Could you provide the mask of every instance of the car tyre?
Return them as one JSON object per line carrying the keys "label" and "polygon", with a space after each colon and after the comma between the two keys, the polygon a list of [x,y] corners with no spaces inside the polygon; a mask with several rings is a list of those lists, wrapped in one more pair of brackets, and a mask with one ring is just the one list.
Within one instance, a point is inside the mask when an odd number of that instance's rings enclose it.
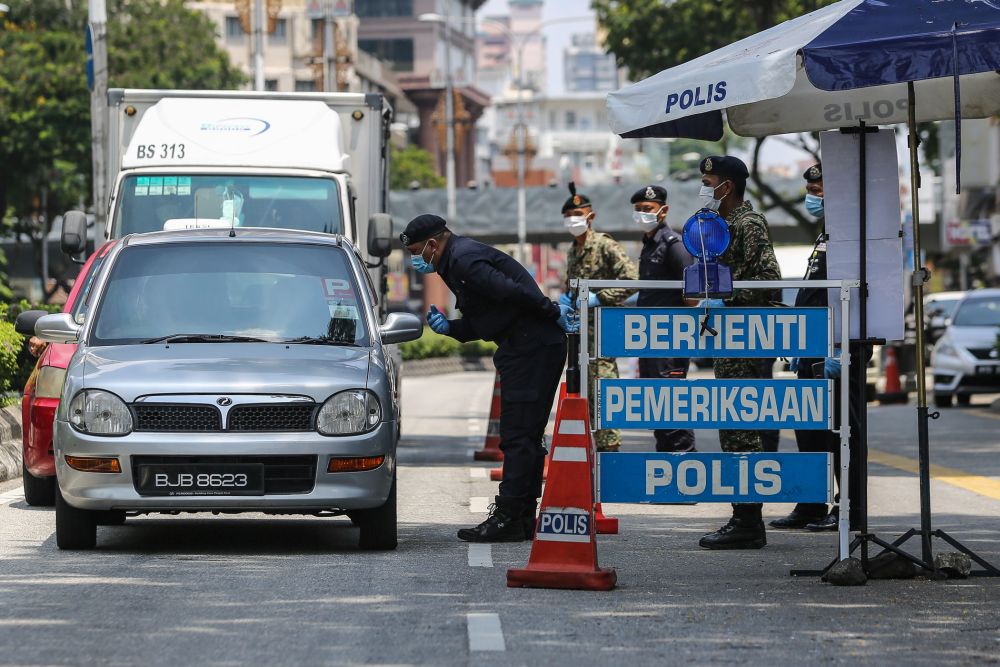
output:
{"label": "car tyre", "polygon": [[394,473],[393,482],[387,499],[382,506],[375,508],[352,513],[352,518],[360,528],[359,548],[363,550],[377,551],[394,550],[397,546],[397,487]]}
{"label": "car tyre", "polygon": [[73,507],[66,502],[61,493],[57,492],[55,505],[56,523],[56,540],[58,548],[64,550],[86,550],[93,549],[96,545],[97,516],[99,512],[84,510]]}
{"label": "car tyre", "polygon": [[953,399],[953,394],[935,393],[933,399],[935,407],[940,408],[948,408],[952,407]]}
{"label": "car tyre", "polygon": [[126,514],[124,510],[107,510],[99,513],[99,515],[96,520],[97,525],[112,526],[119,526],[125,524],[126,520]]}
{"label": "car tyre", "polygon": [[971,401],[971,394],[957,394],[955,397],[956,401],[959,406],[966,406],[970,405]]}
{"label": "car tyre", "polygon": [[50,477],[36,477],[30,473],[22,461],[22,484],[26,503],[30,506],[51,506],[55,504],[56,488],[56,479],[54,476]]}

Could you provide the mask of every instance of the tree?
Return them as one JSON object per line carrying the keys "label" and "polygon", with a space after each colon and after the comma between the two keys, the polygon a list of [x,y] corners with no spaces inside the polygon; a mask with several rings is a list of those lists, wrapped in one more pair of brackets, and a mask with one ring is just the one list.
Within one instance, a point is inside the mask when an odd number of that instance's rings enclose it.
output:
{"label": "tree", "polygon": [[445,186],[445,179],[436,173],[432,154],[416,145],[411,145],[401,150],[394,147],[391,149],[390,166],[390,189],[410,189],[414,184],[418,184],[422,188],[440,188]]}
{"label": "tree", "polygon": [[[593,5],[605,34],[605,45],[610,53],[614,53],[619,65],[628,68],[631,78],[640,79],[693,59],[790,19],[817,9],[835,0],[694,0],[594,0]],[[766,137],[754,140],[750,190],[765,210],[780,208],[808,230],[815,231],[816,222],[806,217],[801,211],[799,198],[788,199],[769,186],[761,176],[757,160]],[[802,138],[799,147],[814,155],[818,153],[818,142],[814,147],[809,138]]]}
{"label": "tree", "polygon": [[[41,241],[57,215],[91,199],[90,98],[85,75],[85,28],[87,21],[87,2],[80,0],[36,0],[14,3],[0,31],[0,212],[9,227],[35,244],[39,272],[41,265]],[[108,48],[110,87],[235,89],[245,78],[228,60],[228,55],[216,45],[215,26],[206,16],[185,6],[184,0],[108,0]]]}

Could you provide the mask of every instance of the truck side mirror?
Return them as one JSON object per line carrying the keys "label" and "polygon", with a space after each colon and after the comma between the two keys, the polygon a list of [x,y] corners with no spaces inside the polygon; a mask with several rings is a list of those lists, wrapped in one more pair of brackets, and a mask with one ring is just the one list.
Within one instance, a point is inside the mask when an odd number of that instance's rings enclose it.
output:
{"label": "truck side mirror", "polygon": [[392,219],[390,215],[385,213],[376,213],[371,216],[369,220],[367,244],[369,255],[382,259],[389,255],[391,251],[392,233]]}
{"label": "truck side mirror", "polygon": [[87,246],[87,221],[86,216],[82,211],[73,210],[64,214],[63,218],[61,240],[61,250],[66,254],[73,256],[79,255],[85,251]]}

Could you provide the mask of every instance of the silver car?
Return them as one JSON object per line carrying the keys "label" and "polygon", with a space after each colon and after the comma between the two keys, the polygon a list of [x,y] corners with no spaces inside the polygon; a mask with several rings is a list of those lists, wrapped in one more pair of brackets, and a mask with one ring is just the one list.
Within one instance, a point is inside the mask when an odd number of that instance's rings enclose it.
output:
{"label": "silver car", "polygon": [[933,393],[935,407],[950,407],[954,398],[962,405],[969,404],[972,394],[1000,392],[1000,357],[998,351],[1000,328],[1000,289],[981,289],[968,292],[956,308],[947,327],[933,349],[931,360],[934,378]]}
{"label": "silver car", "polygon": [[355,249],[342,237],[305,232],[258,229],[206,229],[130,236],[122,240],[106,260],[81,323],[66,314],[24,313],[18,321],[19,330],[32,330],[45,341],[80,343],[69,367],[55,424],[54,445],[59,492],[56,507],[57,545],[64,549],[94,548],[98,524],[123,522],[127,512],[260,512],[280,514],[346,514],[359,526],[362,549],[393,549],[396,545],[396,449],[399,408],[387,344],[419,338],[423,323],[414,315],[393,313],[379,323],[375,290]]}

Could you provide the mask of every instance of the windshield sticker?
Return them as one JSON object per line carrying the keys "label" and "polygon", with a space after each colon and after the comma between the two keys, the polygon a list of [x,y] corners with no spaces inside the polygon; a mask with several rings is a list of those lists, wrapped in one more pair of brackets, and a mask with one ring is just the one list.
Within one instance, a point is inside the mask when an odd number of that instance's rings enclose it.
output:
{"label": "windshield sticker", "polygon": [[148,193],[150,196],[159,195],[163,194],[163,177],[149,177],[149,189]]}
{"label": "windshield sticker", "polygon": [[322,278],[324,294],[329,298],[346,298],[354,301],[354,296],[349,281],[343,279],[327,278]]}
{"label": "windshield sticker", "polygon": [[137,177],[136,182],[134,193],[135,196],[147,196],[149,188],[149,177]]}
{"label": "windshield sticker", "polygon": [[177,194],[180,195],[191,196],[191,177],[177,177]]}
{"label": "windshield sticker", "polygon": [[163,177],[163,195],[177,195],[177,177]]}
{"label": "windshield sticker", "polygon": [[354,306],[349,306],[341,304],[331,304],[328,305],[331,318],[336,319],[340,319],[359,320],[359,314],[358,309]]}

